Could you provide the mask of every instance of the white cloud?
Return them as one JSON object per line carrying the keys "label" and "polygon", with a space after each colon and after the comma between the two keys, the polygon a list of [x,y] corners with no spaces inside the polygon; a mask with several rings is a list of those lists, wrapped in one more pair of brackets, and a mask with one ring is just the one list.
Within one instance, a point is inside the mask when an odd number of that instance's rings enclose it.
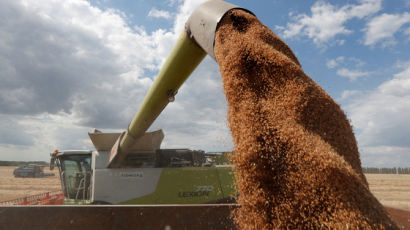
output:
{"label": "white cloud", "polygon": [[344,61],[344,57],[343,56],[339,56],[341,57],[338,57],[334,59],[327,60],[326,64],[329,69],[335,68],[336,67],[341,63]]}
{"label": "white cloud", "polygon": [[[91,148],[86,133],[94,128],[115,131],[124,130],[137,110],[145,94],[152,83],[152,74],[158,71],[184,27],[184,23],[190,14],[201,1],[190,0],[174,2],[180,4],[178,11],[170,14],[175,15],[173,28],[157,29],[149,35],[141,24],[130,28],[123,13],[113,9],[101,10],[82,0],[58,1],[0,1],[0,15],[8,20],[0,20],[0,89],[0,133],[7,133],[11,130],[17,130],[6,138],[1,137],[0,152],[2,159],[20,159],[24,156],[30,159],[40,158],[47,161],[49,152],[56,148]],[[216,63],[208,58],[180,90],[175,102],[170,105],[155,124],[155,128],[163,128],[166,135],[163,146],[199,148],[207,150],[223,150],[232,147],[229,132],[225,123],[226,106],[221,88],[221,82]],[[181,125],[185,122],[191,125]]]}
{"label": "white cloud", "polygon": [[[135,32],[128,27],[124,19],[112,10],[102,11],[86,2],[78,0],[64,2],[63,7],[58,1],[51,1],[47,3],[31,2],[22,3],[17,1],[3,2],[0,10],[8,19],[1,22],[0,27],[3,34],[0,39],[3,48],[0,53],[0,66],[5,66],[7,71],[0,75],[1,85],[0,104],[2,108],[2,113],[28,115],[47,113],[55,114],[61,111],[68,113],[79,113],[84,115],[93,122],[95,115],[86,111],[104,95],[112,95],[102,101],[113,110],[126,105],[127,101],[119,96],[122,90],[135,87],[137,90],[127,92],[133,97],[141,97],[151,81],[145,73],[157,68],[162,60],[158,47],[153,41],[159,37],[167,35],[164,33],[148,35],[144,32]],[[79,104],[79,100],[86,106],[82,107],[74,106]],[[101,105],[95,112],[100,113]],[[105,88],[100,87],[101,83],[105,84]]]}
{"label": "white cloud", "polygon": [[337,44],[341,46],[345,44],[346,40],[337,40]]}
{"label": "white cloud", "polygon": [[330,59],[332,60],[328,60],[326,63],[327,67],[331,69],[331,68],[335,68],[338,64],[335,59]]}
{"label": "white cloud", "polygon": [[355,90],[344,90],[342,93],[341,97],[337,100],[342,101],[343,101],[351,98],[358,95],[359,94],[361,94],[361,91]]}
{"label": "white cloud", "polygon": [[408,138],[410,135],[410,125],[409,121],[410,113],[410,64],[400,72],[394,75],[392,79],[385,82],[374,90],[356,97],[350,105],[345,107],[352,121],[353,127],[355,128],[359,146],[364,160],[364,165],[391,166],[409,166],[410,162],[410,143]]}
{"label": "white cloud", "polygon": [[34,137],[26,133],[25,127],[20,122],[21,117],[12,117],[5,115],[1,115],[0,113],[0,131],[1,129],[0,136],[0,146],[8,146],[13,145],[18,146],[21,148],[27,146],[33,145],[34,141]]}
{"label": "white cloud", "polygon": [[178,14],[176,17],[174,24],[174,30],[173,28],[174,33],[178,34],[182,32],[180,31],[183,31],[186,22],[190,15],[201,3],[205,2],[205,0],[185,0],[182,5],[180,5]]}
{"label": "white cloud", "polygon": [[168,4],[169,6],[173,6],[177,4],[178,3],[180,3],[184,1],[182,0],[168,0]]}
{"label": "white cloud", "polygon": [[[332,59],[327,60],[326,65],[329,69],[333,69],[337,67],[339,67],[336,72],[336,74],[343,77],[348,78],[352,81],[354,81],[361,77],[370,76],[371,72],[364,71],[357,69],[352,69],[346,67],[356,66],[355,67],[357,68],[365,66],[365,62],[358,58],[353,57],[349,57],[339,56],[338,58]],[[344,98],[343,94],[341,98]]]}
{"label": "white cloud", "polygon": [[149,11],[148,16],[148,17],[159,18],[170,19],[171,17],[171,16],[170,12],[162,10],[159,10],[155,8],[153,8]]}
{"label": "white cloud", "polygon": [[311,15],[304,14],[292,15],[291,18],[293,22],[287,24],[285,28],[278,27],[281,33],[284,38],[290,38],[300,36],[306,36],[313,40],[314,44],[321,45],[329,43],[336,36],[340,34],[349,34],[353,32],[345,27],[345,23],[350,20],[356,18],[360,19],[371,15],[378,12],[381,8],[381,0],[359,0],[357,5],[349,4],[339,7],[323,1],[317,1],[311,8]]}
{"label": "white cloud", "polygon": [[352,81],[354,81],[359,78],[362,77],[368,76],[372,73],[370,72],[366,72],[358,70],[350,70],[346,68],[342,68],[337,70],[337,75],[348,78]]}
{"label": "white cloud", "polygon": [[[410,35],[410,27],[408,28],[403,32],[407,35]],[[407,39],[410,40],[410,37]]]}
{"label": "white cloud", "polygon": [[394,38],[394,34],[398,32],[402,26],[410,22],[410,13],[406,12],[402,14],[383,14],[379,16],[375,17],[370,21],[368,22],[364,31],[366,31],[364,44],[370,46],[374,45],[382,41],[382,45],[385,46],[395,45],[396,43]]}
{"label": "white cloud", "polygon": [[361,67],[365,65],[367,63],[362,60],[358,58],[352,57],[351,56],[348,60],[352,63],[357,67]]}
{"label": "white cloud", "polygon": [[[76,124],[76,120],[68,114],[60,114],[56,115],[46,114],[34,116],[22,116],[5,118],[0,116],[2,124],[6,120],[14,129],[13,133],[18,133],[18,136],[12,137],[14,140],[18,140],[26,142],[28,141],[31,144],[18,143],[6,139],[8,144],[0,144],[0,155],[2,160],[22,160],[26,161],[31,160],[40,160],[49,161],[49,153],[57,149],[63,150],[66,149],[90,149],[92,145],[87,135],[90,130],[90,128]],[[10,131],[1,127],[0,126],[1,132]]]}
{"label": "white cloud", "polygon": [[409,167],[410,163],[410,147],[402,147],[392,146],[378,145],[380,146],[362,147],[360,150],[361,154],[361,158],[363,167]]}

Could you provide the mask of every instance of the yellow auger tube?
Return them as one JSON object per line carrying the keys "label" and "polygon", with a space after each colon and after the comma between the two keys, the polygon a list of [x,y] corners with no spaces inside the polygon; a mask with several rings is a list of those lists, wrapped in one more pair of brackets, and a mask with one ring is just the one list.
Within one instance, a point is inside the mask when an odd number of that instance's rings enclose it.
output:
{"label": "yellow auger tube", "polygon": [[128,138],[129,134],[136,139],[143,134],[150,126],[166,106],[173,98],[179,88],[185,81],[200,63],[206,55],[205,51],[190,39],[185,31],[183,31],[178,40],[171,53],[168,57],[165,63],[161,69],[152,86],[146,96],[140,108],[128,128],[128,134],[122,140],[120,144],[120,148],[128,148],[133,142]]}
{"label": "yellow auger tube", "polygon": [[[121,141],[119,147],[121,154],[117,154],[116,158],[124,158],[128,150],[135,142],[150,126],[170,101],[172,101],[179,88],[195,69],[204,58],[207,53],[188,37],[187,33],[184,29],[171,53],[164,64],[136,114],[129,126],[127,131]],[[110,166],[115,168],[111,163],[116,164],[110,159]],[[116,162],[123,160],[119,159]]]}

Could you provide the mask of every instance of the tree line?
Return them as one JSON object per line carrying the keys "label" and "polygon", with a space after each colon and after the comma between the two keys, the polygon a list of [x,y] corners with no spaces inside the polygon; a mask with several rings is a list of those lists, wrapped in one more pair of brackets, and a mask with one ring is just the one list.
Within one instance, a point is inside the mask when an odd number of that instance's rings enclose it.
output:
{"label": "tree line", "polygon": [[44,161],[0,161],[0,166],[20,166],[30,164],[42,165],[47,166],[49,165],[49,163]]}
{"label": "tree line", "polygon": [[393,167],[395,168],[385,168],[367,167],[363,167],[363,173],[374,174],[410,174],[410,169],[409,167],[405,168],[397,167],[399,168]]}

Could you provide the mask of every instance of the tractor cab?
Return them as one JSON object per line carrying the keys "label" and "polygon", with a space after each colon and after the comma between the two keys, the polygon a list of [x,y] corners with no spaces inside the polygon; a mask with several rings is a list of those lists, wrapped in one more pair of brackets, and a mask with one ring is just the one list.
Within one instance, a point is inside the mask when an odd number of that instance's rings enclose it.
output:
{"label": "tractor cab", "polygon": [[91,163],[92,151],[66,151],[60,152],[57,150],[49,155],[51,155],[50,167],[51,171],[56,165],[58,167],[61,181],[62,191],[65,198],[65,203],[82,204],[89,203],[90,201],[92,185],[92,177],[93,171],[91,168]]}

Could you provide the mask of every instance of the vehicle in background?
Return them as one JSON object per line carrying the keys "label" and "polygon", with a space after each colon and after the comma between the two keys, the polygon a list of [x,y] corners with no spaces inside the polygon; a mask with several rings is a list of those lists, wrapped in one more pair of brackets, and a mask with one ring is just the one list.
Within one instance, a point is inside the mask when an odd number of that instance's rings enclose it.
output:
{"label": "vehicle in background", "polygon": [[14,169],[13,173],[15,177],[22,177],[38,178],[50,176],[55,176],[55,174],[53,173],[44,173],[43,170],[44,166],[32,164],[27,165],[21,166],[20,166],[15,169]]}

